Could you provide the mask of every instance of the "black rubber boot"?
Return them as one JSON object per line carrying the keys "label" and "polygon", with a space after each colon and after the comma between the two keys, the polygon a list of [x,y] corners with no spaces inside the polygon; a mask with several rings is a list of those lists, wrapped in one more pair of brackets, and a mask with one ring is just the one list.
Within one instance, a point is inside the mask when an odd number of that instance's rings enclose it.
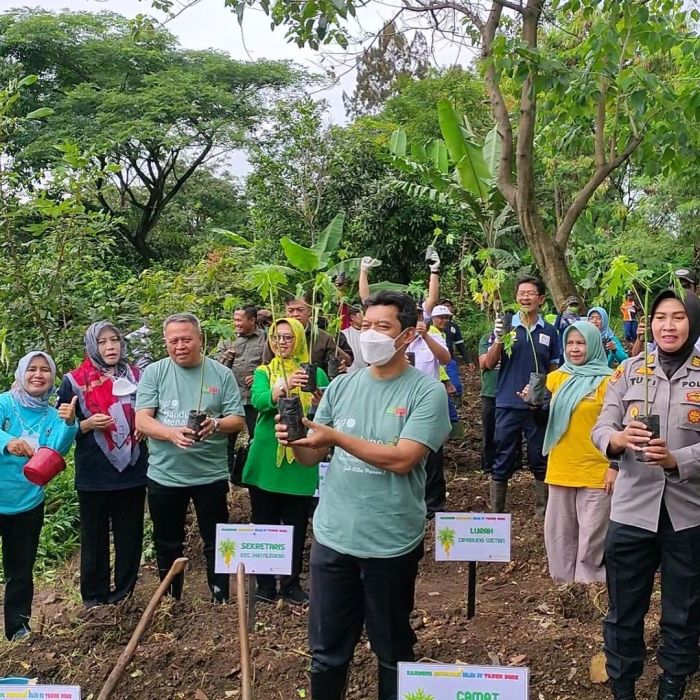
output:
{"label": "black rubber boot", "polygon": [[378,700],[397,700],[398,692],[397,668],[385,666],[379,661],[378,672]]}
{"label": "black rubber boot", "polygon": [[348,678],[348,666],[333,668],[324,671],[311,671],[311,700],[344,700]]}
{"label": "black rubber boot", "polygon": [[635,687],[635,680],[617,680],[611,679],[609,684],[614,700],[636,700]]}
{"label": "black rubber boot", "polygon": [[685,696],[686,682],[686,676],[673,676],[664,672],[659,678],[658,691],[657,700],[680,700]]}

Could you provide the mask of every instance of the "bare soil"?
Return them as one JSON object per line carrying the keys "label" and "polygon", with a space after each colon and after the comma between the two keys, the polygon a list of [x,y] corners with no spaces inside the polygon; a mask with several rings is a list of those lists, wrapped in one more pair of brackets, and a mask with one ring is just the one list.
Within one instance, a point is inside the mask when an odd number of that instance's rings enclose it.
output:
{"label": "bare soil", "polygon": [[[530,474],[520,471],[510,484],[509,503],[513,516],[513,560],[508,564],[479,564],[477,616],[469,622],[466,618],[467,565],[434,562],[434,532],[431,524],[428,529],[425,556],[420,570],[413,623],[418,635],[417,658],[442,662],[530,666],[532,700],[599,700],[610,696],[605,686],[590,682],[590,660],[602,650],[601,622],[607,605],[604,589],[555,585],[548,577],[541,522],[534,519],[534,491]],[[215,700],[240,697],[240,664],[236,605],[214,606],[208,602],[200,542],[192,529],[187,550],[191,559],[182,603],[163,602],[114,694],[113,698],[149,700],[184,698]],[[0,643],[0,676],[26,676],[53,683],[82,685],[84,698],[96,697],[128,640],[158,582],[152,561],[145,563],[134,600],[84,612],[77,593],[78,575],[73,561],[58,582],[36,593],[34,634],[23,643]],[[251,646],[254,659],[254,683],[257,700],[310,698],[306,631],[307,611],[283,603],[258,606]],[[462,411],[468,433],[460,444],[450,443],[447,449],[448,511],[487,511],[488,481],[479,473],[480,420],[477,377],[466,377],[466,400]],[[376,696],[376,662],[364,639],[357,647],[347,700],[369,700]],[[654,653],[658,643],[658,589],[646,622],[648,653],[645,673],[639,688],[639,698],[651,699],[657,668]],[[246,522],[250,515],[246,490],[236,489],[231,494],[232,521]],[[691,687],[686,698],[700,699],[698,687]]]}

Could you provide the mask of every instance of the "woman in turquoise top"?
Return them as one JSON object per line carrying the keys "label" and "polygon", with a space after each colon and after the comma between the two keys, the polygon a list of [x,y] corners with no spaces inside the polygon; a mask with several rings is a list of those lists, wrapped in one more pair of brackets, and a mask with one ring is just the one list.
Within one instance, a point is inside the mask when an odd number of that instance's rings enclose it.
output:
{"label": "woman in turquoise top", "polygon": [[624,360],[628,359],[628,355],[625,351],[620,341],[617,337],[609,328],[609,319],[608,314],[603,307],[593,307],[588,310],[587,320],[597,327],[600,332],[604,348],[606,352],[609,367],[614,368],[621,364]]}
{"label": "woman in turquoise top", "polygon": [[[290,525],[294,527],[293,540],[293,559],[291,576],[282,577],[280,584],[280,595],[291,604],[301,604],[309,598],[298,583],[302,568],[305,538],[312,500],[318,481],[318,469],[301,465],[295,460],[291,448],[280,447],[274,435],[278,399],[283,396],[299,396],[306,416],[320,398],[320,392],[313,394],[301,391],[308,378],[300,366],[309,356],[304,328],[297,319],[283,318],[274,323],[270,332],[270,344],[275,356],[268,365],[263,365],[255,370],[251,392],[251,404],[259,413],[254,436],[243,473],[243,482],[249,489],[253,522],[257,524]],[[265,601],[275,600],[277,594],[275,576],[257,575],[258,597]],[[317,383],[320,388],[328,385],[328,378],[322,370],[317,369]]]}
{"label": "woman in turquoise top", "polygon": [[21,359],[15,373],[15,380],[10,391],[0,394],[0,537],[2,541],[2,561],[6,580],[4,606],[4,625],[6,637],[10,640],[16,640],[28,635],[33,593],[33,568],[36,557],[44,512],[44,489],[28,481],[23,474],[23,467],[39,446],[50,447],[64,455],[69,451],[77,430],[75,419],[75,401],[64,405],[58,410],[49,405],[49,398],[54,388],[56,369],[52,358],[44,352],[32,352]]}

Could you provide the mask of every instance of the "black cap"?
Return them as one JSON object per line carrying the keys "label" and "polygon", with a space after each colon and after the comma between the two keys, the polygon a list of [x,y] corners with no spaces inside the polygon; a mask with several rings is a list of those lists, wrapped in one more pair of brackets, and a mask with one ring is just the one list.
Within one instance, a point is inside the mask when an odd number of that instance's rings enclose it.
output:
{"label": "black cap", "polygon": [[686,280],[694,285],[698,285],[698,278],[697,274],[693,271],[686,268],[676,269],[674,273],[678,279]]}

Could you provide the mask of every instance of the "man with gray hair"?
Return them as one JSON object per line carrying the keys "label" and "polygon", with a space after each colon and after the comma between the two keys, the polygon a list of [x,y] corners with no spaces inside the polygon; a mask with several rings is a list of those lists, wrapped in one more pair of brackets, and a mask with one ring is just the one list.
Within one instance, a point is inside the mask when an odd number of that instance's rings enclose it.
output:
{"label": "man with gray hair", "polygon": [[[207,578],[214,602],[226,602],[229,596],[229,575],[214,573],[216,524],[228,522],[227,496],[228,492],[227,435],[240,432],[245,425],[243,405],[238,387],[230,370],[219,363],[204,356],[200,322],[195,315],[183,313],[170,316],[164,321],[163,331],[168,357],[148,366],[143,374],[138,388],[136,404],[136,429],[149,438],[149,467],[147,477],[148,502],[154,530],[153,534],[160,579],[164,578],[175,559],[183,555],[186,515],[189,503],[193,501],[207,565]],[[180,599],[184,577],[179,576],[170,587],[170,596]],[[187,426],[190,413],[207,414],[197,429]]]}

